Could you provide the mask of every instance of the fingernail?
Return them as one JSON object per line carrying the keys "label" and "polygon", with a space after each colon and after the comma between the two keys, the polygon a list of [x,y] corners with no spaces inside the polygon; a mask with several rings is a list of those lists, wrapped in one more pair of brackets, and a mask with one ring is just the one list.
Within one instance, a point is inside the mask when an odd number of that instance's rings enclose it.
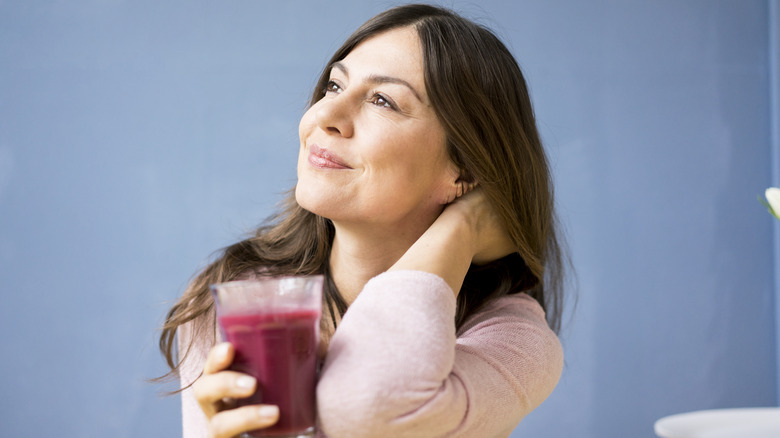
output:
{"label": "fingernail", "polygon": [[272,419],[278,417],[279,413],[279,408],[274,405],[266,405],[258,408],[257,415],[265,419]]}
{"label": "fingernail", "polygon": [[224,358],[228,355],[229,345],[228,343],[222,343],[217,346],[217,353],[219,356]]}
{"label": "fingernail", "polygon": [[255,384],[255,380],[253,377],[247,376],[240,376],[236,381],[236,386],[240,388],[244,388],[246,389],[253,388]]}

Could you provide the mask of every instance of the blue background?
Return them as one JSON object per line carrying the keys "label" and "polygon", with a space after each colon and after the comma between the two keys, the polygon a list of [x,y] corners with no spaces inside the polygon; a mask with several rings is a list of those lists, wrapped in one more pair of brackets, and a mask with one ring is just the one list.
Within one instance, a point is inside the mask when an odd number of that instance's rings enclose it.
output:
{"label": "blue background", "polygon": [[[157,329],[170,303],[214,250],[234,241],[271,213],[284,191],[294,185],[298,121],[318,72],[339,43],[364,20],[395,3],[386,1],[258,1],[152,0],[0,1],[0,370],[0,436],[164,437],[180,435],[178,397],[159,398],[160,387],[143,381],[166,371],[156,348]],[[494,29],[509,44],[527,75],[541,130],[554,166],[561,216],[566,227],[577,275],[571,283],[579,299],[562,335],[567,357],[562,381],[548,401],[524,420],[512,437],[653,437],[652,422],[663,416],[697,409],[778,405],[779,227],[755,199],[768,185],[778,185],[780,161],[778,75],[780,11],[777,0],[662,0],[656,1],[488,0],[444,3]]]}

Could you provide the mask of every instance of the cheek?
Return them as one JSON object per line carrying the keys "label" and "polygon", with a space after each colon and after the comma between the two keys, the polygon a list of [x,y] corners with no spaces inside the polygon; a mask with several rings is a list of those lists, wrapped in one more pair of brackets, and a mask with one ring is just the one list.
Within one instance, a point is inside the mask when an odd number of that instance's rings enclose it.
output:
{"label": "cheek", "polygon": [[374,179],[373,187],[379,193],[385,193],[386,203],[395,205],[404,204],[417,205],[426,209],[435,206],[446,204],[450,193],[450,181],[454,181],[457,177],[457,173],[453,173],[450,169],[449,163],[422,156],[413,157],[409,156],[411,160],[404,165],[391,169]]}
{"label": "cheek", "polygon": [[315,123],[311,107],[302,117],[299,123],[299,143],[300,141],[299,150],[298,163],[297,170],[300,179],[303,167],[307,158],[305,155],[305,140],[311,133],[315,127]]}
{"label": "cheek", "polygon": [[311,132],[315,125],[316,121],[314,115],[313,107],[307,110],[302,117],[299,123],[299,138],[302,144],[307,135]]}

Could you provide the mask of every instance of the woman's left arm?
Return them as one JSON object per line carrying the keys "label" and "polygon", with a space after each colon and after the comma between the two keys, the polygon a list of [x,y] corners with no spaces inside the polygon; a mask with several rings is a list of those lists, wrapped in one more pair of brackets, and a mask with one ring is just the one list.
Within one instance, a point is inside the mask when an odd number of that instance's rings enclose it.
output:
{"label": "woman's left arm", "polygon": [[561,372],[562,352],[558,339],[548,327],[541,308],[532,298],[518,295],[499,299],[470,319],[456,339],[455,322],[456,294],[470,264],[496,259],[511,252],[513,248],[483,196],[473,192],[446,208],[440,217],[391,269],[368,282],[345,316],[332,340],[318,387],[318,411],[322,429],[332,437],[371,437],[375,436],[418,437],[446,436],[477,437],[507,436],[523,417],[545,399],[556,385]]}
{"label": "woman's left arm", "polygon": [[562,368],[562,349],[555,334],[548,328],[542,309],[534,300],[523,294],[504,297],[492,302],[467,321],[456,340],[455,323],[455,297],[447,283],[436,275],[419,271],[398,271],[381,274],[370,281],[349,309],[332,339],[317,390],[318,414],[321,428],[329,437],[346,438],[388,436],[399,438],[416,437],[507,437],[522,418],[544,401],[557,384]]}

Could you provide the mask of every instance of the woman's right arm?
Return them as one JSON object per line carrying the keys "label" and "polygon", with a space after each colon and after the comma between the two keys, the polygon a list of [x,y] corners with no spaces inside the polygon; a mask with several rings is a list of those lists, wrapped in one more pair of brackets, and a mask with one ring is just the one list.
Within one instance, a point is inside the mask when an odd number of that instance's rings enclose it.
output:
{"label": "woman's right arm", "polygon": [[192,344],[192,323],[188,323],[179,328],[179,351],[185,353],[180,371],[181,385],[185,388],[182,392],[182,404],[183,438],[224,438],[236,436],[242,432],[269,427],[277,422],[279,413],[277,406],[255,405],[226,410],[226,399],[247,397],[254,393],[257,383],[254,378],[245,374],[227,370],[233,359],[235,351],[230,343],[220,343],[210,349],[197,340]]}

